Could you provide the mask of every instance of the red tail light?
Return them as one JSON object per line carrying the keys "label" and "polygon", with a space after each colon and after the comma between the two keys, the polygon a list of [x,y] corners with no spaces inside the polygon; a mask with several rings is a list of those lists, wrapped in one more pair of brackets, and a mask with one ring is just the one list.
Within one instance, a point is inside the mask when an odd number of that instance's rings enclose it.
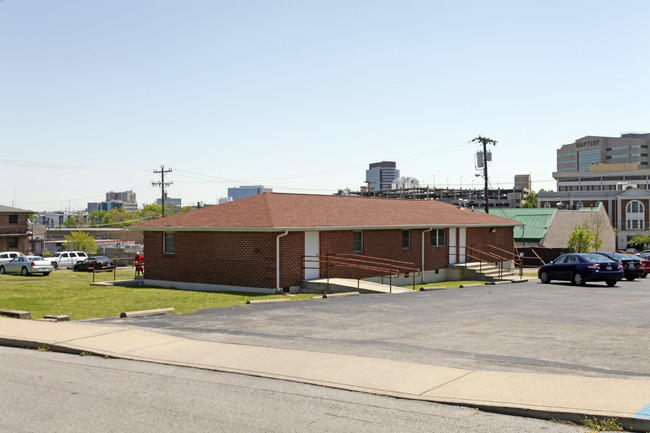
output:
{"label": "red tail light", "polygon": [[623,267],[623,265],[619,262],[617,270],[618,269],[622,269]]}
{"label": "red tail light", "polygon": [[30,265],[30,266],[34,267],[35,265],[36,264],[32,261]]}
{"label": "red tail light", "polygon": [[600,268],[600,264],[594,264],[586,266],[591,269],[594,269],[599,270]]}

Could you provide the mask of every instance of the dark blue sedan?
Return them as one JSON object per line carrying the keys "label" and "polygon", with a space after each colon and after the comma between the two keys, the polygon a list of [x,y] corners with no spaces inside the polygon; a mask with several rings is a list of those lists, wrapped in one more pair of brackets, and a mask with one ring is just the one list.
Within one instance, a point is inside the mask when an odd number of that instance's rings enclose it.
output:
{"label": "dark blue sedan", "polygon": [[616,282],[622,279],[624,275],[623,266],[620,262],[609,259],[599,254],[574,253],[562,255],[540,268],[538,272],[538,277],[542,283],[549,283],[553,280],[571,281],[573,284],[582,285],[589,281],[605,281],[608,286],[614,286]]}

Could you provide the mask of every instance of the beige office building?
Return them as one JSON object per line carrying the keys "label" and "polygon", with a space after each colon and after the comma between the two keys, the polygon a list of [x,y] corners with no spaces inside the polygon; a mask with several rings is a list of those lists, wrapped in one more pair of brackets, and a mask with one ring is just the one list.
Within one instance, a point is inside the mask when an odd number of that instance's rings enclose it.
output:
{"label": "beige office building", "polygon": [[650,189],[650,134],[629,133],[616,137],[588,136],[578,139],[574,143],[563,145],[557,152],[557,171],[553,173],[553,178],[557,181],[557,191],[589,191],[620,190],[627,186],[632,186],[641,189]]}

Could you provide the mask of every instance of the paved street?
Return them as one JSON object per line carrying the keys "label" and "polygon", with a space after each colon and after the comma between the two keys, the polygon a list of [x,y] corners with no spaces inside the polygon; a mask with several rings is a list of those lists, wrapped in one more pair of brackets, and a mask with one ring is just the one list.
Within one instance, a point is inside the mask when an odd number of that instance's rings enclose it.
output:
{"label": "paved street", "polygon": [[486,413],[469,408],[334,389],[327,387],[198,369],[89,356],[83,356],[0,347],[0,373],[4,390],[12,397],[0,399],[0,432],[29,432],[52,431],[59,432],[102,431],[139,432],[283,432],[427,432],[462,433],[497,432],[508,433],[542,431],[549,433],[572,433],[587,432],[583,428],[529,418]]}
{"label": "paved street", "polygon": [[650,376],[650,359],[647,355],[650,344],[650,279],[639,279],[632,282],[623,281],[611,289],[601,283],[578,287],[563,283],[544,285],[535,280],[524,283],[389,295],[377,295],[311,300],[292,303],[260,304],[204,310],[188,315],[173,315],[124,319],[97,319],[92,322],[140,327],[168,334],[201,340],[362,356],[435,365],[483,370],[558,374],[647,380]]}

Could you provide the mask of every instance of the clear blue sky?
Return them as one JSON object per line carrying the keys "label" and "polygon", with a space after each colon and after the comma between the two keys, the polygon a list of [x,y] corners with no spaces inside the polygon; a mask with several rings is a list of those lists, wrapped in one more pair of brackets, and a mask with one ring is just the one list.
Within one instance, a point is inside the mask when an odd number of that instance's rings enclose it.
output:
{"label": "clear blue sky", "polygon": [[171,167],[169,197],[181,197],[184,204],[216,202],[231,186],[262,184],[276,191],[329,194],[346,187],[359,190],[370,162],[396,161],[402,174],[436,186],[478,187],[483,179],[475,177],[474,156],[479,146],[467,142],[480,134],[497,140],[490,169],[492,186],[510,187],[516,173],[532,173],[533,189],[556,187],[552,179],[557,147],[587,135],[619,136],[620,132],[650,132],[650,30],[650,1],[479,1],[337,0],[303,1],[33,0],[0,0],[0,204],[36,210],[84,209],[87,202],[104,200],[106,191],[134,190],[140,203],[152,203],[161,193],[150,183],[161,179],[152,170]]}

